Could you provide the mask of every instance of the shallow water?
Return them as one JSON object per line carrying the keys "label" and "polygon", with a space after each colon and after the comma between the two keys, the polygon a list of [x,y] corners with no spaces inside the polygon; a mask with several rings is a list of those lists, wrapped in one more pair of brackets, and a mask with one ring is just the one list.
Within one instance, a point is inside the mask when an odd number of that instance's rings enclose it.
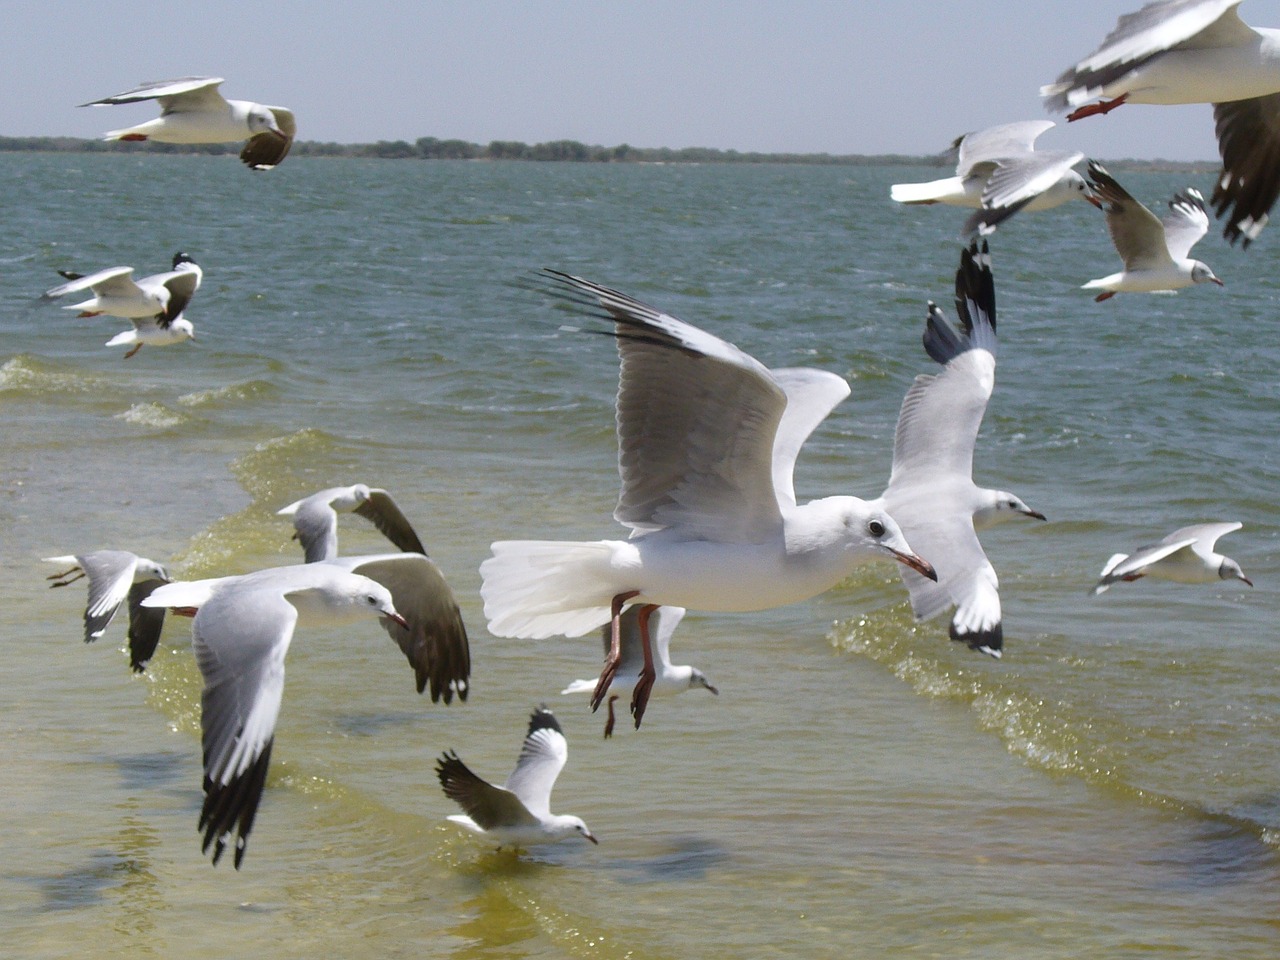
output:
{"label": "shallow water", "polygon": [[[607,341],[561,328],[583,323],[512,282],[545,264],[616,285],[728,338],[772,366],[810,364],[848,376],[855,390],[806,446],[796,479],[799,495],[878,494],[887,477],[898,404],[912,378],[931,366],[919,345],[927,298],[949,307],[961,211],[891,205],[889,183],[937,176],[932,168],[534,165],[296,159],[269,175],[249,176],[231,158],[0,155],[7,228],[0,237],[0,414],[0,624],[8,661],[0,724],[6,785],[0,911],[13,955],[457,957],[1019,956],[1274,957],[1280,941],[1280,776],[1278,772],[1276,451],[1278,240],[1268,233],[1248,252],[1226,248],[1215,230],[1197,250],[1228,286],[1094,303],[1078,284],[1117,269],[1100,215],[1083,203],[1013,219],[992,240],[1002,345],[996,388],[975,459],[978,481],[1015,491],[1052,520],[983,533],[1002,582],[1007,655],[997,663],[947,641],[945,620],[914,625],[895,571],[875,565],[813,602],[752,615],[686,617],[672,647],[722,689],[653,703],[642,729],[601,740],[602,718],[557,691],[598,666],[597,640],[514,641],[488,636],[480,613],[477,567],[498,537],[611,537],[617,481],[611,413],[617,361]],[[297,636],[268,788],[242,871],[211,867],[199,850],[198,679],[184,622],[171,623],[150,671],[130,676],[119,623],[93,648],[79,643],[83,588],[47,592],[40,557],[110,547],[135,550],[194,578],[298,560],[278,508],[316,488],[360,481],[391,489],[457,590],[472,635],[474,686],[468,703],[444,708],[417,696],[399,653],[376,628]],[[585,817],[601,846],[562,844],[515,860],[453,829],[432,766],[446,748],[494,780],[510,771],[532,706],[555,707],[571,745],[553,806]],[[189,312],[199,340],[123,359],[101,345],[119,328],[112,319],[78,320],[37,296],[65,270],[129,263],[155,273],[181,248],[203,264],[206,279]],[[1189,586],[1141,582],[1086,596],[1105,558],[1189,522],[1243,520],[1221,544],[1257,585]],[[1210,175],[1126,174],[1121,181],[1151,206]],[[342,528],[344,553],[385,549],[370,525],[349,518]]]}

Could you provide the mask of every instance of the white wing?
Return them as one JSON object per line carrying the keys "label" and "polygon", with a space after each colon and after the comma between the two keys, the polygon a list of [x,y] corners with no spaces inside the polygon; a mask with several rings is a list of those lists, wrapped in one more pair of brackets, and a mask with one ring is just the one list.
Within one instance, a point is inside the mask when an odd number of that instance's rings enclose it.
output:
{"label": "white wing", "polygon": [[963,177],[975,172],[974,165],[1009,159],[1032,153],[1034,149],[1034,142],[1043,133],[1055,125],[1054,121],[1039,120],[1009,123],[970,133],[961,138],[958,145],[957,175]]}
{"label": "white wing", "polygon": [[1165,242],[1170,256],[1176,260],[1187,258],[1191,250],[1208,231],[1210,223],[1202,195],[1196,189],[1190,188],[1183,192],[1176,194],[1169,204],[1170,211],[1162,220]]}
{"label": "white wing", "polygon": [[46,291],[45,296],[49,298],[56,298],[66,294],[92,288],[97,294],[121,297],[141,297],[142,291],[132,279],[132,267],[118,266],[80,277]]}
{"label": "white wing", "polygon": [[550,815],[550,795],[555,782],[567,759],[567,742],[559,725],[550,711],[544,706],[534,712],[515,768],[505,783],[505,787],[513,793],[535,817],[542,819]]}
{"label": "white wing", "polygon": [[159,101],[164,112],[207,109],[212,106],[226,108],[226,102],[218,92],[217,87],[223,82],[223,78],[189,77],[173,80],[147,82],[122,93],[80,105],[84,106],[115,105],[155,99]]}
{"label": "white wing", "polygon": [[836,374],[811,368],[784,368],[771,371],[776,381],[786,394],[786,403],[774,440],[772,473],[774,489],[779,503],[783,507],[796,505],[793,476],[795,463],[802,447],[812,433],[851,391],[847,382]]}

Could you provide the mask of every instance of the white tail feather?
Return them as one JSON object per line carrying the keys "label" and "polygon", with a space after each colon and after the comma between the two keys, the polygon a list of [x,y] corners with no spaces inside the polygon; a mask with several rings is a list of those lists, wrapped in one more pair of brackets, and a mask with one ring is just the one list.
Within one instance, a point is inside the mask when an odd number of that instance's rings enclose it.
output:
{"label": "white tail feather", "polygon": [[543,541],[500,541],[492,544],[493,555],[480,565],[483,582],[481,590],[489,631],[496,636],[541,639],[553,636],[579,636],[609,620],[611,599],[617,591],[616,572],[612,571],[614,544],[608,541],[584,542]]}
{"label": "white tail feather", "polygon": [[891,199],[897,202],[908,204],[922,204],[953,201],[965,195],[963,182],[958,176],[929,182],[895,184],[891,186]]}

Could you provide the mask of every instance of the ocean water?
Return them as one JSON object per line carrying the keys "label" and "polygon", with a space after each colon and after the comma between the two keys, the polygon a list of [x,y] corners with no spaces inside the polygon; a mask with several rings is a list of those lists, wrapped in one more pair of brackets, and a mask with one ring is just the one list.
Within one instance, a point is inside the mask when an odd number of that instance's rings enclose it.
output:
{"label": "ocean water", "polygon": [[[653,702],[642,727],[601,739],[602,717],[558,690],[599,670],[597,638],[514,641],[485,632],[477,569],[493,539],[615,537],[614,349],[517,281],[548,265],[612,284],[727,338],[771,366],[812,365],[847,376],[854,390],[805,447],[796,483],[799,496],[878,495],[887,480],[898,405],[913,376],[933,367],[919,346],[928,298],[950,310],[962,210],[893,206],[888,184],[941,176],[936,168],[492,164],[295,158],[269,175],[251,175],[231,158],[0,154],[5,229],[0,234],[0,634],[3,644],[0,918],[8,954],[25,957],[943,957],[1275,957],[1280,944],[1280,732],[1277,382],[1280,236],[1267,231],[1249,252],[1227,248],[1215,229],[1196,250],[1228,285],[1096,303],[1078,285],[1118,269],[1100,213],[1082,203],[1012,220],[991,239],[1002,339],[996,387],[974,458],[978,482],[1013,490],[1051,519],[983,533],[1002,584],[1007,656],[996,663],[947,640],[945,619],[916,625],[894,569],[876,564],[814,601],[756,614],[687,616],[672,645],[676,661],[697,664],[722,691]],[[82,644],[83,585],[48,591],[41,557],[113,547],[153,557],[190,579],[300,560],[278,508],[319,487],[362,481],[390,489],[455,587],[472,637],[471,699],[446,708],[416,695],[401,655],[377,628],[299,632],[292,647],[271,775],[242,871],[200,854],[199,686],[186,622],[174,617],[148,673],[130,675],[120,622],[95,646]],[[514,858],[450,826],[433,761],[453,748],[481,775],[501,782],[514,762],[532,706],[554,707],[571,744],[552,807],[584,816],[601,845],[565,843]],[[111,318],[79,319],[38,297],[65,270],[123,264],[158,273],[180,248],[203,264],[206,279],[189,312],[199,340],[122,359]],[[1219,544],[1256,583],[1186,586],[1142,581],[1087,595],[1106,557],[1205,519],[1245,523]],[[1205,174],[1121,173],[1129,189],[1153,207],[1184,186],[1212,187]],[[345,553],[385,550],[372,526],[348,517],[340,530]]]}

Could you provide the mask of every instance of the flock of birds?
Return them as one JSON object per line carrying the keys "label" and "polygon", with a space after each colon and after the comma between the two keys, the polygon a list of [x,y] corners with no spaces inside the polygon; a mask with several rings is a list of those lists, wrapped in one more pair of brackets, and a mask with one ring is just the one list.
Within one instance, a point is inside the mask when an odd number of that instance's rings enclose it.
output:
{"label": "flock of birds", "polygon": [[[651,695],[715,688],[698,669],[671,664],[669,642],[686,610],[747,612],[806,600],[840,583],[861,563],[896,561],[919,620],[953,610],[949,636],[995,658],[1004,651],[998,580],[976,531],[1014,517],[1046,519],[1012,493],[979,487],[972,480],[973,449],[994,381],[997,342],[995,289],[986,239],[961,251],[955,282],[956,325],[930,301],[922,345],[942,371],[917,377],[901,404],[889,482],[878,499],[836,496],[799,504],[793,486],[793,466],[807,438],[851,391],[843,377],[809,368],[770,369],[734,345],[627,295],[570,274],[547,269],[531,284],[608,325],[621,359],[616,421],[622,491],[614,513],[625,538],[585,542],[498,541],[480,568],[487,629],[495,636],[533,638],[601,632],[606,658],[598,679],[574,681],[563,693],[591,692],[592,710],[608,700],[607,737],[613,732],[615,699],[630,692],[630,712],[638,729]],[[230,843],[239,868],[264,790],[284,684],[284,660],[296,627],[377,619],[411,662],[418,691],[446,704],[468,698],[471,666],[468,639],[455,596],[388,491],[359,485],[323,490],[278,511],[291,519],[306,562],[222,578],[176,582],[161,564],[118,549],[48,559],[66,568],[49,578],[57,588],[86,577],[85,641],[100,638],[127,600],[130,666],[143,671],[159,643],[166,610],[192,618],[192,643],[203,680],[201,715],[205,799],[198,826],[215,865]],[[1075,108],[1070,120],[1133,103],[1214,102],[1224,166],[1212,199],[1219,216],[1230,210],[1225,236],[1248,245],[1260,233],[1280,187],[1280,31],[1249,29],[1237,17],[1238,0],[1158,0],[1122,18],[1100,48],[1041,91],[1050,108]],[[1192,189],[1176,195],[1163,222],[1135,200],[1099,164],[1089,163],[1087,180],[1074,171],[1081,154],[1036,152],[1033,141],[1052,123],[1023,121],[959,138],[956,177],[893,187],[892,198],[905,203],[949,203],[975,208],[965,232],[987,234],[1017,211],[1049,208],[1079,196],[1103,208],[1125,271],[1085,285],[1110,295],[1222,282],[1188,252],[1209,228],[1204,199]],[[566,737],[545,705],[534,712],[515,768],[501,788],[478,777],[452,751],[441,755],[436,769],[443,791],[465,811],[450,820],[516,848],[573,836],[597,841],[581,818],[550,813],[550,794],[567,757]],[[241,157],[254,170],[283,161],[297,129],[290,110],[221,98],[216,77],[149,83],[91,105],[159,101],[161,118],[107,134],[108,138],[191,143],[248,139]],[[111,342],[164,345],[194,335],[182,314],[201,282],[200,267],[179,253],[170,272],[133,281],[128,266],[74,276],[47,296],[92,290],[93,298],[68,309],[131,318],[136,328]],[[1109,559],[1093,592],[1146,576],[1194,584],[1248,578],[1214,546],[1241,523],[1208,523],[1179,529],[1154,545]],[[355,513],[375,524],[397,552],[346,557],[338,550],[339,513]]]}

